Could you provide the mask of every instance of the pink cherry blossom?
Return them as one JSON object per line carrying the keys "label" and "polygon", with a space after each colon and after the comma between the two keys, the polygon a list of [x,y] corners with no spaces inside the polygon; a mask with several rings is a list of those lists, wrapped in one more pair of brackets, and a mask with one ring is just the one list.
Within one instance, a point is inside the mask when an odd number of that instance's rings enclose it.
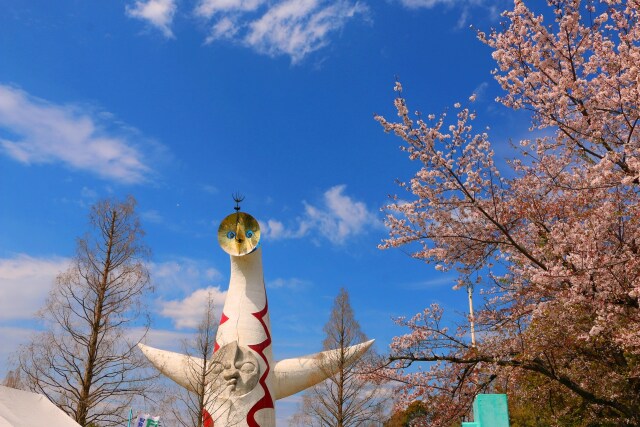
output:
{"label": "pink cherry blossom", "polygon": [[503,13],[503,26],[488,33],[478,32],[478,38],[492,49],[497,66],[493,73],[505,93],[497,100],[509,108],[530,110],[532,129],[550,129],[554,134],[514,144],[508,174],[499,171],[488,132],[473,130],[476,113],[456,104],[455,116],[428,114],[428,122],[411,115],[397,83],[397,122],[375,116],[386,132],[400,136],[409,159],[418,163],[420,170],[401,186],[406,193],[391,200],[385,211],[390,234],[380,248],[409,247],[413,257],[434,265],[436,269],[458,273],[457,287],[475,283],[485,299],[475,316],[478,344],[471,347],[467,318],[452,328],[453,318],[435,304],[408,320],[398,320],[409,332],[393,339],[389,364],[378,375],[399,381],[402,407],[416,399],[427,399],[432,412],[422,425],[447,426],[467,413],[477,392],[505,390],[512,401],[528,401],[548,409],[555,422],[577,413],[585,424],[640,425],[640,58],[640,1],[548,0],[545,15],[535,13],[521,0],[515,0],[513,9]]}

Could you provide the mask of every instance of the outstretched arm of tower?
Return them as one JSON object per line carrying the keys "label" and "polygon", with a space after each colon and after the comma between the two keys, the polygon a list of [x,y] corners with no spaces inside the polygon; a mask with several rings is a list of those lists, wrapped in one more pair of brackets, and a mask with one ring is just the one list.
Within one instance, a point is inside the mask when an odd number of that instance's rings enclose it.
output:
{"label": "outstretched arm of tower", "polygon": [[[291,359],[287,359],[277,362],[274,369],[275,379],[275,398],[279,399],[287,397],[312,386],[326,379],[337,372],[340,367],[335,363],[330,362],[338,359],[340,350],[336,349],[322,352]],[[371,340],[363,343],[348,347],[346,350],[346,364],[350,365],[360,358],[371,346],[375,340]]]}
{"label": "outstretched arm of tower", "polygon": [[192,392],[197,393],[196,387],[198,383],[195,374],[203,364],[202,359],[182,354],[158,349],[139,343],[138,346],[143,353],[147,358],[158,370],[178,384]]}

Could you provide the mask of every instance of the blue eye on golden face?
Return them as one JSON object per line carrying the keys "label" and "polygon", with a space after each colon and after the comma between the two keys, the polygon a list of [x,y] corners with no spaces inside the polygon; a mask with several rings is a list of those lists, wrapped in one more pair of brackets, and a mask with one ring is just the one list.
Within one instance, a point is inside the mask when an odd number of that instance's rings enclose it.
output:
{"label": "blue eye on golden face", "polygon": [[258,247],[260,239],[260,228],[257,220],[247,213],[241,212],[236,212],[225,217],[218,228],[218,241],[223,250],[233,256],[242,256],[251,253]]}

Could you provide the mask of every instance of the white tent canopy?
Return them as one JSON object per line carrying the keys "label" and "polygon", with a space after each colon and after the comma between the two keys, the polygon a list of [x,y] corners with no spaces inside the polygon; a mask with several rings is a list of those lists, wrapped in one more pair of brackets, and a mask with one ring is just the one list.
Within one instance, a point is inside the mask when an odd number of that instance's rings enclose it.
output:
{"label": "white tent canopy", "polygon": [[0,385],[0,427],[32,427],[40,425],[50,427],[78,427],[80,426],[65,413],[48,400],[45,396],[38,394],[6,387]]}

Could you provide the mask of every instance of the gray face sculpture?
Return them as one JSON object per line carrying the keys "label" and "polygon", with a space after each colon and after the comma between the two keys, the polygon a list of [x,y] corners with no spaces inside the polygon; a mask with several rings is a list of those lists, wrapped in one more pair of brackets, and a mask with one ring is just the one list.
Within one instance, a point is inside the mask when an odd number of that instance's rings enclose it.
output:
{"label": "gray face sculpture", "polygon": [[257,385],[260,374],[260,367],[257,359],[248,347],[238,346],[238,343],[234,341],[225,345],[216,351],[213,357],[211,368],[212,382],[212,388],[220,393],[227,394],[234,396],[239,396],[247,394]]}

